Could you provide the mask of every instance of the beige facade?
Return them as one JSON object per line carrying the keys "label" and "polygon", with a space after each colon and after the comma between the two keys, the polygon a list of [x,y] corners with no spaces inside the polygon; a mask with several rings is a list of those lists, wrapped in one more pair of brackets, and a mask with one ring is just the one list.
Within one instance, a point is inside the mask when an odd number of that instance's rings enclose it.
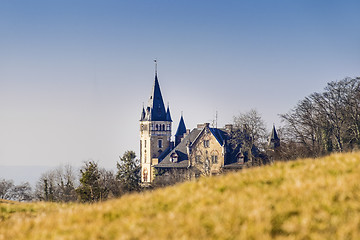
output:
{"label": "beige facade", "polygon": [[203,130],[191,145],[191,151],[189,159],[190,160],[189,164],[192,169],[193,178],[199,175],[215,175],[221,173],[222,168],[224,164],[225,149],[222,143],[221,144],[217,138],[212,134],[207,124]]}
{"label": "beige facade", "polygon": [[153,181],[154,175],[154,170],[153,165],[156,165],[158,162],[158,158],[164,150],[168,149],[170,145],[171,135],[171,122],[167,121],[140,121],[140,148],[141,170],[141,181],[144,183],[148,183]]}

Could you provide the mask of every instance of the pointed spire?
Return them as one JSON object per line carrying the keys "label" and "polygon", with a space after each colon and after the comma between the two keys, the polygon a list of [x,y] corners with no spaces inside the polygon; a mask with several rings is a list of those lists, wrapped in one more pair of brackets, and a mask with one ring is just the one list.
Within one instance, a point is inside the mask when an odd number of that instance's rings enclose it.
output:
{"label": "pointed spire", "polygon": [[168,103],[166,114],[166,121],[172,122],[170,111],[169,106],[169,105]]}
{"label": "pointed spire", "polygon": [[185,134],[186,132],[186,128],[183,118],[182,114],[180,120],[177,131],[175,135],[176,136],[181,136]]}
{"label": "pointed spire", "polygon": [[141,116],[140,121],[144,121],[145,119],[146,114],[145,111],[144,107],[143,105]]}
{"label": "pointed spire", "polygon": [[180,120],[175,136],[175,146],[177,146],[181,141],[184,136],[184,135],[186,132],[186,128],[183,118],[182,113],[181,116]]}
{"label": "pointed spire", "polygon": [[273,125],[273,128],[271,134],[269,138],[269,142],[268,144],[269,148],[274,149],[280,146],[280,139],[277,134],[275,127],[275,125]]}
{"label": "pointed spire", "polygon": [[276,131],[275,126],[274,124],[273,127],[270,137],[270,139],[275,140],[279,140],[279,138]]}
{"label": "pointed spire", "polygon": [[148,103],[147,112],[147,120],[154,121],[166,121],[166,113],[164,104],[161,92],[157,75],[157,62],[158,61],[154,60],[156,64],[155,73],[155,79],[150,98]]}
{"label": "pointed spire", "polygon": [[155,76],[157,76],[157,59],[154,59],[155,67]]}

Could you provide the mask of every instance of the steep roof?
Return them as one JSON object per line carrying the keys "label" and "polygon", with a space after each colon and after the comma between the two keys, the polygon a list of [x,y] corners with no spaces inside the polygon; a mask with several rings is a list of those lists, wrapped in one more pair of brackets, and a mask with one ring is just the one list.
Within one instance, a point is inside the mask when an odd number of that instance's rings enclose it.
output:
{"label": "steep roof", "polygon": [[270,136],[270,140],[280,140],[277,134],[275,127],[275,125],[273,125],[273,128]]}
{"label": "steep roof", "polygon": [[[155,165],[155,167],[160,168],[187,168],[189,164],[188,156],[187,151],[187,144],[193,142],[196,137],[198,136],[201,131],[201,130],[197,129],[193,129],[190,133],[190,134],[185,137],[179,144],[162,159],[160,160],[159,164]],[[177,153],[178,158],[177,162],[172,162],[171,160],[171,156],[173,153]]]}
{"label": "steep roof", "polygon": [[180,120],[175,136],[181,136],[186,133],[186,128],[183,118],[183,116],[181,116]]}
{"label": "steep roof", "polygon": [[156,73],[155,78],[155,79],[150,98],[148,102],[148,105],[146,109],[146,115],[145,119],[151,121],[166,121],[167,115],[164,104],[159,84],[158,79]]}
{"label": "steep roof", "polygon": [[269,139],[268,146],[270,149],[274,149],[280,146],[280,139],[277,134],[275,127],[275,125],[274,125],[270,136]]}
{"label": "steep roof", "polygon": [[226,132],[220,129],[216,128],[209,128],[212,133],[215,137],[217,141],[218,141],[220,145],[223,145],[226,138],[227,138],[226,134],[227,134]]}

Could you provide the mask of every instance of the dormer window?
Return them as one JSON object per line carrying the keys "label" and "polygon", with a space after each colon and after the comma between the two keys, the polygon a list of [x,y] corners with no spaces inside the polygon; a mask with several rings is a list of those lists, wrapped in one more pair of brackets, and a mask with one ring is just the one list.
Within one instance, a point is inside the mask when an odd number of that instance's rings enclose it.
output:
{"label": "dormer window", "polygon": [[244,155],[245,154],[241,153],[239,155],[238,153],[237,162],[240,164],[244,164]]}
{"label": "dormer window", "polygon": [[178,162],[178,155],[176,153],[172,153],[170,156],[170,161],[174,163]]}

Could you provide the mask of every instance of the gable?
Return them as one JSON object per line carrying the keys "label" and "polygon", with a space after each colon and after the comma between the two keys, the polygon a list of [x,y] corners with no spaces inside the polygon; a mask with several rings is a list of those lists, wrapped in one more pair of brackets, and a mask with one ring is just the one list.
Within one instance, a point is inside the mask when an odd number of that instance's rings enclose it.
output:
{"label": "gable", "polygon": [[199,150],[207,150],[212,151],[215,149],[221,150],[222,146],[222,145],[219,140],[219,138],[214,135],[214,131],[207,127],[206,127],[202,129],[202,130],[191,145],[192,150],[194,151]]}

